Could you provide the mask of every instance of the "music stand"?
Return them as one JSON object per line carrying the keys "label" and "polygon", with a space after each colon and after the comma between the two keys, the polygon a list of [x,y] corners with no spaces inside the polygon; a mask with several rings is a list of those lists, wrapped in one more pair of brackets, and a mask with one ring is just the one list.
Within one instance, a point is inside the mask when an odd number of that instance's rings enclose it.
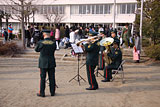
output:
{"label": "music stand", "polygon": [[[77,60],[78,62],[77,75],[76,75],[70,80],[68,81],[71,82],[72,80],[77,80],[75,81],[79,82],[79,86],[80,84],[80,80],[84,80],[82,81],[86,82],[84,78],[80,75],[79,70],[80,72],[79,60],[80,62],[80,54],[84,53],[83,52],[82,48],[81,47],[76,45],[77,44],[71,44],[72,47],[75,53],[78,55]],[[76,78],[77,78],[78,79],[76,79]]]}

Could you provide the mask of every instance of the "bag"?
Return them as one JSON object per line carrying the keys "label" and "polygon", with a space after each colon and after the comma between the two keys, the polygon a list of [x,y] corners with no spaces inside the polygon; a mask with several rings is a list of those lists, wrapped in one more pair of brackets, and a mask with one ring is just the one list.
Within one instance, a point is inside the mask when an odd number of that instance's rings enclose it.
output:
{"label": "bag", "polygon": [[33,43],[34,40],[33,37],[32,37],[30,42]]}
{"label": "bag", "polygon": [[56,49],[59,50],[58,40],[57,42],[56,40]]}
{"label": "bag", "polygon": [[133,51],[133,60],[139,60],[139,52],[134,50]]}

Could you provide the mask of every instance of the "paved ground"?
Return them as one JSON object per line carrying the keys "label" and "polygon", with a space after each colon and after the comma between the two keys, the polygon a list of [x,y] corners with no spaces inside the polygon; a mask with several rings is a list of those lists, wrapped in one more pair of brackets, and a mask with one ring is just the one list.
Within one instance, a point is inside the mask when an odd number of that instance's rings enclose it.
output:
{"label": "paved ground", "polygon": [[[127,63],[124,65],[125,77],[125,84],[122,84],[120,79],[117,78],[114,82],[110,83],[103,83],[100,81],[104,78],[100,77],[96,77],[99,84],[99,90],[89,91],[85,90],[86,87],[88,87],[88,82],[81,81],[81,85],[80,87],[76,81],[68,82],[72,77],[77,74],[77,63],[74,61],[65,61],[57,60],[56,75],[56,82],[59,87],[56,91],[56,96],[52,97],[50,96],[49,91],[48,84],[46,90],[46,98],[40,98],[35,95],[39,89],[39,69],[37,68],[38,62],[38,58],[5,58],[1,57],[0,60],[0,107],[160,107],[160,68],[159,64],[155,65],[151,64],[149,65],[143,64]],[[85,67],[83,67],[80,73],[87,81]]]}

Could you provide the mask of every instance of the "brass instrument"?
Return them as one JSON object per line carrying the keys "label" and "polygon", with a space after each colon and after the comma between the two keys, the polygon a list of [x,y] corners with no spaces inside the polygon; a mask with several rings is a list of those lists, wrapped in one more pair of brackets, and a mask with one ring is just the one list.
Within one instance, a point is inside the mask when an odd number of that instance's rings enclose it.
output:
{"label": "brass instrument", "polygon": [[76,43],[76,45],[79,45],[83,42],[88,42],[86,43],[94,42],[98,40],[99,40],[99,36],[94,36],[87,39],[84,39]]}
{"label": "brass instrument", "polygon": [[114,41],[114,39],[109,37],[107,38],[105,38],[100,41],[100,45],[103,46],[105,46],[106,50],[104,52],[104,59],[107,64],[111,64],[112,62],[111,58],[107,56],[108,55],[106,54],[111,52],[110,46]]}

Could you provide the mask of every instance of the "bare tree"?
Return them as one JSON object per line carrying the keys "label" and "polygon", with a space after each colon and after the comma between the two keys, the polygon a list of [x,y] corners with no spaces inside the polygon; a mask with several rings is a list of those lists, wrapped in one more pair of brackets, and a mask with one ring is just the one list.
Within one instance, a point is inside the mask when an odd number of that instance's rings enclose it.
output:
{"label": "bare tree", "polygon": [[[25,26],[24,28],[25,21],[27,24],[27,20],[29,24],[29,20],[30,16],[33,12],[34,9],[35,11],[35,7],[32,6],[32,2],[35,0],[15,0],[17,1],[13,0],[8,0],[9,2],[6,1],[7,4],[14,10],[20,13],[21,14],[15,14],[13,15],[17,18],[12,17],[13,19],[18,20],[21,22],[21,34],[22,40],[23,48],[25,48]],[[17,5],[19,8],[18,10],[16,7]]]}
{"label": "bare tree", "polygon": [[53,10],[55,11],[49,12],[46,14],[44,14],[44,16],[48,21],[50,25],[50,29],[53,23],[55,25],[58,24],[63,20],[64,16],[63,14],[59,14],[58,9],[57,11]]}

